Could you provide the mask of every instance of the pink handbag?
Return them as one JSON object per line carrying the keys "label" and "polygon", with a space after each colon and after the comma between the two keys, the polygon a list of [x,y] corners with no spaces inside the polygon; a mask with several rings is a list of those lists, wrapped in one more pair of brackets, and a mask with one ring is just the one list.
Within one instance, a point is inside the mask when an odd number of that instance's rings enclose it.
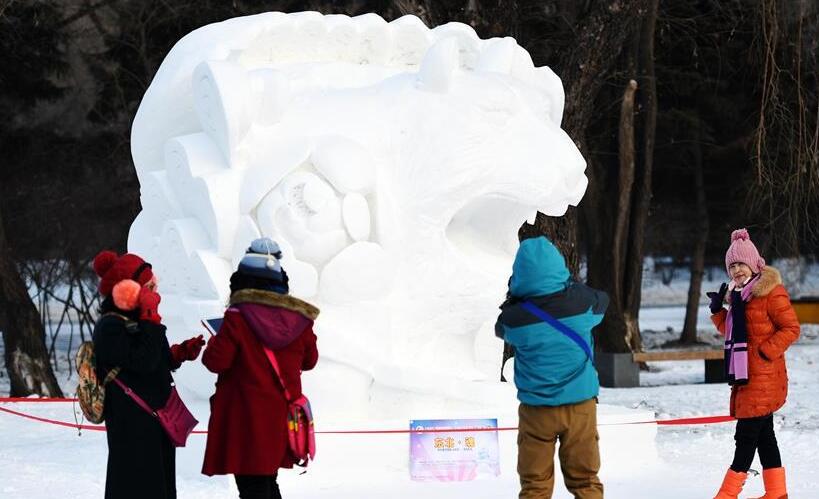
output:
{"label": "pink handbag", "polygon": [[311,460],[314,460],[316,447],[315,440],[314,423],[310,401],[303,395],[297,399],[293,400],[284,382],[278,363],[272,350],[264,346],[264,351],[282,387],[288,406],[287,420],[289,449],[298,466],[306,468]]}
{"label": "pink handbag", "polygon": [[143,410],[156,417],[175,447],[184,447],[187,439],[197,424],[198,422],[185,405],[179,396],[175,386],[172,385],[170,394],[163,408],[154,411],[149,405],[118,378],[114,378],[114,382],[118,384]]}

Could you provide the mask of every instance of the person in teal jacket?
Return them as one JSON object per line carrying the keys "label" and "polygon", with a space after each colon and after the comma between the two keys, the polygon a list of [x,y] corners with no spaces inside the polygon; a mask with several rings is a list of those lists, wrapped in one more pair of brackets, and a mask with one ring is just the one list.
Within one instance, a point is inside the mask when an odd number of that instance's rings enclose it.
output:
{"label": "person in teal jacket", "polygon": [[598,375],[593,363],[593,342],[592,329],[601,322],[608,303],[608,296],[572,279],[563,257],[553,243],[543,236],[522,241],[516,255],[507,299],[501,307],[501,313],[495,326],[496,335],[512,345],[515,351],[514,378],[519,400],[518,470],[521,484],[520,499],[551,498],[554,486],[554,454],[556,441],[560,439],[559,457],[566,487],[578,499],[603,499],[603,486],[597,475],[600,465],[596,419],[596,400],[599,390]]}

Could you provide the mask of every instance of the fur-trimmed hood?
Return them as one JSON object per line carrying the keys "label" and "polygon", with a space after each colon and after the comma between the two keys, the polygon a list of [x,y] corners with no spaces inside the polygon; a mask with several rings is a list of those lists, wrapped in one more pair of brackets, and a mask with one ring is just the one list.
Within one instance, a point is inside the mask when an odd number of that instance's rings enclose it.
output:
{"label": "fur-trimmed hood", "polygon": [[758,281],[754,287],[752,294],[755,297],[760,297],[767,296],[778,285],[782,284],[782,280],[780,272],[775,267],[767,266],[762,270]]}
{"label": "fur-trimmed hood", "polygon": [[320,312],[318,308],[304,301],[289,295],[285,295],[275,292],[253,289],[242,289],[232,294],[230,298],[230,305],[236,305],[244,303],[252,303],[282,308],[296,312],[315,322]]}
{"label": "fur-trimmed hood", "polygon": [[230,301],[231,307],[239,312],[255,336],[269,349],[276,350],[286,347],[295,340],[306,330],[311,327],[319,313],[318,308],[295,297],[274,292],[255,289],[243,289],[232,294]]}
{"label": "fur-trimmed hood", "polygon": [[[766,296],[771,293],[776,286],[782,284],[782,280],[780,272],[776,268],[769,266],[765,266],[756,281],[751,292],[751,297],[753,298]],[[729,285],[729,292],[725,298],[726,302],[731,303],[731,292],[734,288],[733,281]]]}

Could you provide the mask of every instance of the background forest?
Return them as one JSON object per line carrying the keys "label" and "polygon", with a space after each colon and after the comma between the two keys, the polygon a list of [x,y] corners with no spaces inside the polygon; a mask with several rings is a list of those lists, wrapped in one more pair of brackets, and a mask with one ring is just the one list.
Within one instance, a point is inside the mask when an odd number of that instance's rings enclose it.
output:
{"label": "background forest", "polygon": [[[639,311],[644,257],[653,256],[690,267],[689,316],[681,340],[696,342],[696,311],[704,268],[722,261],[732,227],[747,226],[765,256],[815,258],[819,241],[819,92],[816,73],[819,48],[819,3],[815,0],[397,0],[391,1],[129,0],[0,1],[0,323],[12,395],[60,393],[47,359],[54,356],[53,329],[69,323],[84,336],[91,331],[96,305],[89,262],[102,247],[124,251],[129,225],[139,211],[139,187],[130,157],[130,125],[142,97],[164,57],[178,39],[198,27],[232,17],[276,10],[291,12],[305,10],[356,15],[374,11],[389,21],[407,14],[417,15],[430,27],[454,20],[472,25],[480,37],[513,36],[530,52],[536,65],[548,65],[562,78],[567,95],[563,126],[588,160],[589,189],[579,208],[556,220],[543,217],[521,231],[545,232],[557,241],[578,273],[581,265],[591,285],[608,291],[613,301],[598,335],[598,346],[607,351],[640,350]],[[27,375],[41,381],[34,389],[20,380]]]}

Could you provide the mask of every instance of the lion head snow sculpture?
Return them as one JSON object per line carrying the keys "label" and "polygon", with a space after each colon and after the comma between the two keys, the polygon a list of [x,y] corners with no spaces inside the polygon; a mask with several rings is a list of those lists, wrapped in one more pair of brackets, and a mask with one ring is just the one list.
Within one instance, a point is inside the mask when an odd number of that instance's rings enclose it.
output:
{"label": "lion head snow sculpture", "polygon": [[[310,384],[334,384],[333,392],[324,395],[325,407],[342,398],[348,402],[372,400],[372,387],[382,384],[416,391],[422,386],[444,386],[447,380],[479,379],[483,374],[476,360],[476,333],[494,321],[517,244],[517,227],[538,210],[556,216],[579,202],[586,188],[585,161],[560,126],[564,96],[561,82],[548,67],[535,68],[528,53],[511,38],[480,40],[469,26],[453,22],[430,30],[413,15],[388,23],[375,14],[353,17],[306,12],[295,14],[272,13],[234,19],[200,28],[179,41],[164,61],[144,97],[133,124],[132,152],[141,187],[142,211],[130,227],[129,248],[151,260],[162,279],[163,313],[175,338],[200,330],[200,318],[220,315],[228,298],[229,276],[252,239],[266,234],[282,246],[293,294],[316,304],[323,311],[316,325],[322,359]],[[180,381],[205,395],[212,380],[202,372]],[[502,345],[493,338],[492,373],[496,371]]]}

